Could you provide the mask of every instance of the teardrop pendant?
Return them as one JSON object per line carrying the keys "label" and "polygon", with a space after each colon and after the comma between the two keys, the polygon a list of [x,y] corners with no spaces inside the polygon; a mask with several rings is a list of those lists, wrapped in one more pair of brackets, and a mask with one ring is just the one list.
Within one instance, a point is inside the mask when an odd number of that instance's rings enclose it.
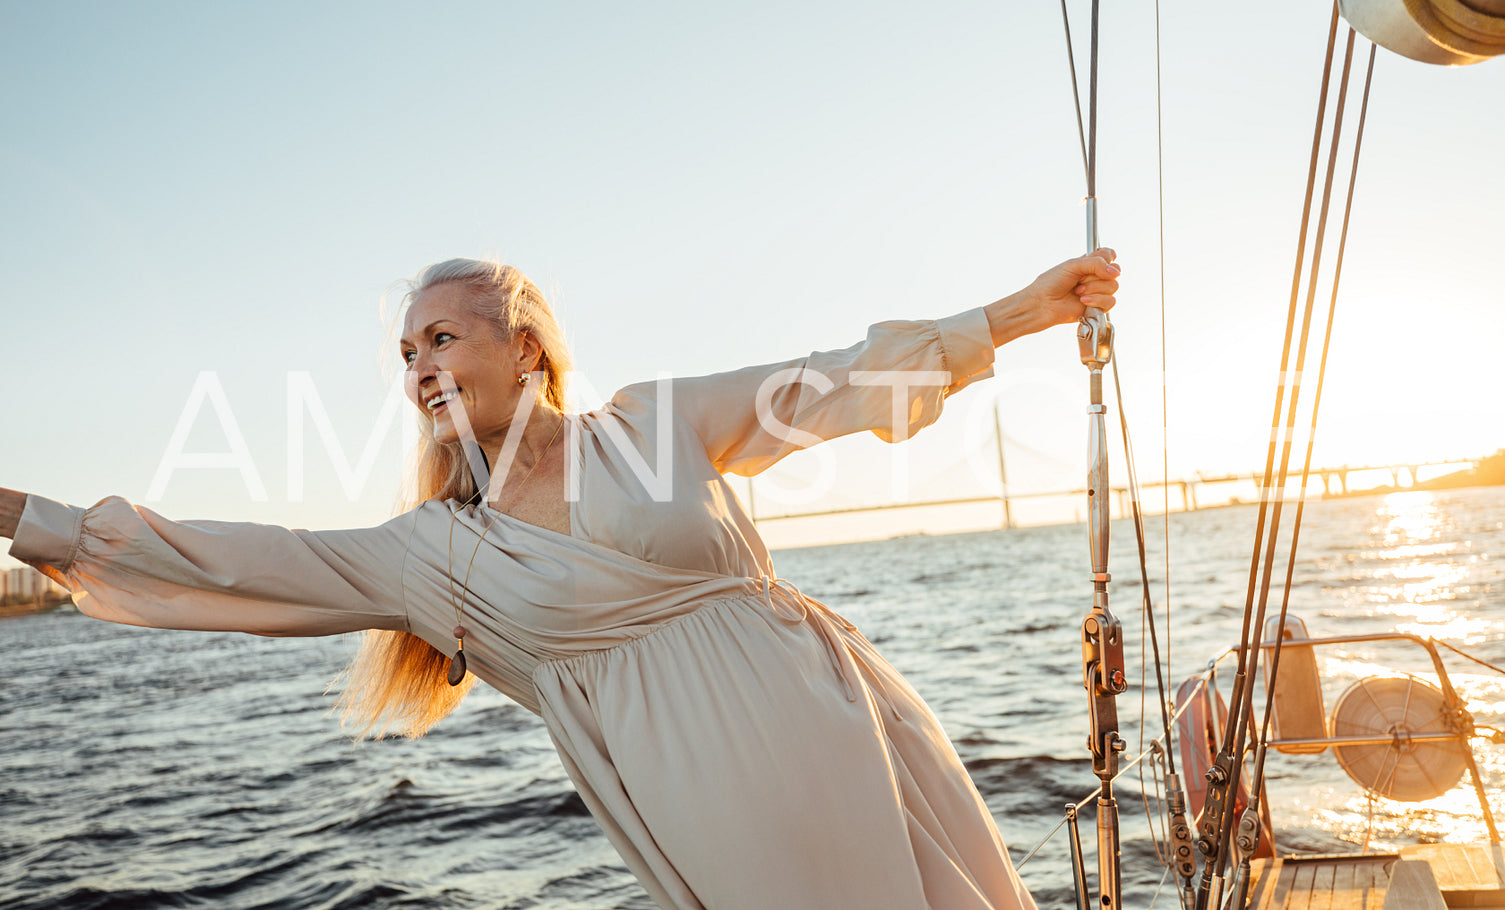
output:
{"label": "teardrop pendant", "polygon": [[466,668],[467,664],[465,655],[463,650],[458,650],[451,660],[448,672],[448,682],[453,687],[460,685],[466,674]]}

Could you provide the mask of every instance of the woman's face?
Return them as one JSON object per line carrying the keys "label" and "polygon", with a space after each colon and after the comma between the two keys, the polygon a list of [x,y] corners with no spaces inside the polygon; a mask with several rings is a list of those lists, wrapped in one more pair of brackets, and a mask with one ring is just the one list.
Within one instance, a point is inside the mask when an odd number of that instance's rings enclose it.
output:
{"label": "woman's face", "polygon": [[445,283],[420,292],[407,311],[399,347],[407,370],[405,389],[415,405],[433,416],[436,442],[457,443],[465,420],[483,448],[501,444],[523,394],[536,395],[532,387],[518,384],[519,375],[537,367],[541,349],[531,335],[525,334],[508,342],[498,341],[489,322],[473,312],[470,302],[473,291],[460,283]]}

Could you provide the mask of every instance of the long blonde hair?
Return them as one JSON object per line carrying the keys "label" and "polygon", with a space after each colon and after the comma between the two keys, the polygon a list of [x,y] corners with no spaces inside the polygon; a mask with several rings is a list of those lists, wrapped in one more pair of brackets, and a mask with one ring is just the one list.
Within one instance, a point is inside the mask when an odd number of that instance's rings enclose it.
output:
{"label": "long blonde hair", "polygon": [[[338,703],[345,723],[357,725],[361,737],[375,729],[378,738],[393,729],[416,739],[455,709],[477,680],[469,672],[458,687],[447,682],[449,658],[419,637],[402,631],[370,630],[363,633],[359,651],[341,677],[346,681]],[[397,319],[421,292],[440,284],[456,283],[471,287],[474,312],[487,320],[502,343],[524,331],[540,343],[542,354],[538,368],[545,376],[538,393],[546,405],[562,413],[565,409],[565,381],[572,364],[562,329],[540,290],[518,269],[492,260],[452,259],[425,268],[407,287]],[[469,500],[478,490],[459,445],[435,441],[433,416],[419,409],[419,441],[410,465],[398,511],[406,512],[429,500]]]}

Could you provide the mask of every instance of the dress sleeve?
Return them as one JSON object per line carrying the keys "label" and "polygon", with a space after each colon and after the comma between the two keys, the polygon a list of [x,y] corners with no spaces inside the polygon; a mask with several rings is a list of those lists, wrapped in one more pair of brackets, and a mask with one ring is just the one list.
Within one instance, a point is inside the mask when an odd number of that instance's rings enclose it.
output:
{"label": "dress sleeve", "polygon": [[29,494],[9,552],[69,589],[80,612],[98,619],[149,627],[198,630],[239,631],[271,636],[315,636],[367,629],[407,629],[402,574],[416,512],[409,512],[375,528],[332,531],[293,530],[264,524],[214,521],[174,522],[118,497],[108,497],[88,509]]}
{"label": "dress sleeve", "polygon": [[[701,377],[677,379],[670,383],[673,417],[695,429],[717,471],[751,476],[767,469],[788,454],[821,441],[868,429],[889,443],[904,440],[939,418],[944,398],[973,382],[993,375],[994,349],[985,312],[979,308],[935,321],[886,321],[871,326],[865,341],[841,350],[812,353],[806,357]],[[626,412],[665,404],[655,382],[632,385],[620,391],[612,403]]]}

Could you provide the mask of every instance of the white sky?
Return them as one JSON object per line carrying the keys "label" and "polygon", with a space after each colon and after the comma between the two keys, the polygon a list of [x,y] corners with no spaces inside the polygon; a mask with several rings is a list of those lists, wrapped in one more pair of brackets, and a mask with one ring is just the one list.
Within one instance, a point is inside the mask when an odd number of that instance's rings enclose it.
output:
{"label": "white sky", "polygon": [[[174,517],[243,519],[316,527],[375,524],[390,513],[400,467],[398,432],[391,432],[352,502],[310,424],[303,498],[289,497],[287,375],[307,370],[352,462],[370,434],[396,348],[386,340],[380,305],[393,283],[444,257],[495,254],[527,271],[556,302],[595,400],[632,380],[715,371],[853,343],[877,319],[939,316],[997,299],[1081,248],[1083,182],[1057,3],[526,4],[0,3],[0,383],[0,484],[84,505],[115,493]],[[1505,193],[1504,63],[1444,70],[1380,52],[1318,445],[1319,465],[1481,455],[1505,445],[1505,404],[1496,392],[1505,300],[1497,274]],[[1262,464],[1327,25],[1324,5],[1281,0],[1257,8],[1168,0],[1162,5],[1170,475],[1245,471]],[[1099,188],[1104,241],[1119,249],[1127,275],[1114,321],[1142,478],[1159,476],[1159,279],[1156,225],[1153,4],[1104,4]],[[942,422],[905,448],[911,498],[965,495],[990,483],[992,405],[1002,407],[1015,489],[1060,489],[1081,481],[1086,377],[1065,327],[1001,350],[997,379],[956,396]],[[160,501],[144,501],[197,376],[215,370],[268,496],[255,503],[237,470],[179,470]],[[892,501],[890,450],[869,437],[837,444],[841,483],[816,504]],[[759,508],[778,511],[775,486],[795,488],[816,469],[806,453],[759,482]],[[224,427],[207,406],[194,425],[189,452],[226,452]],[[1072,4],[1079,64],[1086,60],[1086,3]]]}

